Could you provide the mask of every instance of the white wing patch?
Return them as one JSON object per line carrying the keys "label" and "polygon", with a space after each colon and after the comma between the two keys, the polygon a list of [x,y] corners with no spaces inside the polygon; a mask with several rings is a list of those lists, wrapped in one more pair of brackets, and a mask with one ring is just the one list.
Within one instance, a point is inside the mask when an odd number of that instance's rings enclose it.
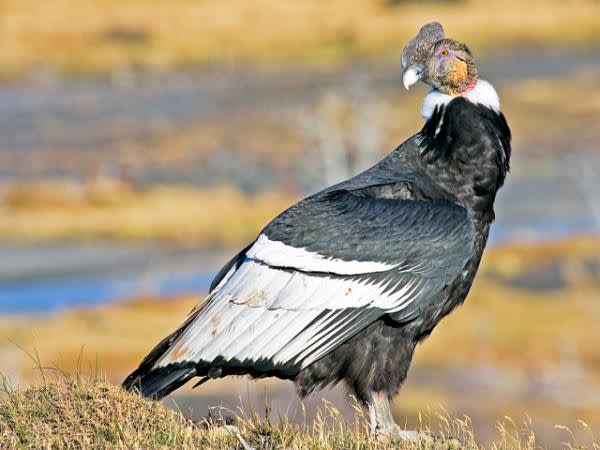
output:
{"label": "white wing patch", "polygon": [[359,314],[367,307],[376,308],[389,312],[398,312],[410,304],[426,281],[418,277],[411,278],[401,289],[390,289],[389,282],[371,283],[364,280],[318,275],[271,267],[251,259],[246,259],[221,287],[213,292],[193,321],[177,339],[166,353],[156,362],[156,367],[184,361],[212,361],[218,357],[237,361],[269,359],[275,364],[298,363],[304,368],[344,341],[362,327]]}
{"label": "white wing patch", "polygon": [[[475,86],[465,94],[463,96],[473,103],[482,105],[493,109],[500,112],[500,103],[498,94],[492,84],[485,80],[478,80]],[[424,120],[430,119],[436,106],[445,106],[456,97],[441,92],[433,88],[424,98],[421,108],[421,113]]]}
{"label": "white wing patch", "polygon": [[281,242],[270,240],[266,235],[261,234],[251,248],[247,251],[247,257],[261,261],[273,267],[287,267],[309,272],[322,272],[333,273],[341,275],[350,275],[388,271],[396,266],[380,262],[347,261],[339,259],[326,257],[318,253],[305,250],[305,249],[289,246]]}

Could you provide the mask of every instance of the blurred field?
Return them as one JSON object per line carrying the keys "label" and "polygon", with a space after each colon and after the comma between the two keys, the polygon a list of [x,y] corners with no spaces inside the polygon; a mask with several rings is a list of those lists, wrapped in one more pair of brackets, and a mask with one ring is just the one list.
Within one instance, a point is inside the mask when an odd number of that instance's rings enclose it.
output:
{"label": "blurred field", "polygon": [[512,129],[517,147],[535,146],[552,152],[558,145],[563,145],[571,151],[564,156],[572,156],[579,149],[572,139],[575,134],[583,141],[596,142],[600,137],[600,130],[595,124],[600,123],[600,74],[596,71],[576,71],[568,77],[551,79],[529,79],[511,85],[505,90],[500,91],[504,113],[508,119]]}
{"label": "blurred field", "polygon": [[[222,182],[232,182],[231,186],[196,187],[158,185],[141,189],[126,179],[102,178],[79,182],[59,178],[6,184],[0,188],[0,242],[35,242],[65,240],[155,240],[185,243],[237,245],[251,239],[273,217],[293,203],[300,196],[298,184],[302,178],[315,177],[315,166],[319,164],[319,153],[329,151],[327,142],[315,143],[309,132],[303,135],[299,124],[294,124],[292,116],[243,110],[230,114],[225,124],[221,115],[165,134],[149,148],[133,142],[124,146],[129,169],[134,173],[142,173],[157,164],[171,170],[194,163],[199,154],[216,157],[222,148],[239,148],[240,158],[252,157],[270,162],[282,179],[257,179],[258,186],[264,190],[256,194],[243,193],[234,179]],[[582,72],[571,78],[528,80],[506,86],[501,93],[505,112],[513,129],[517,159],[521,155],[550,155],[558,152],[557,146],[568,146],[570,154],[562,155],[577,164],[586,142],[592,143],[600,139],[600,78],[596,72]],[[382,102],[376,103],[375,118],[365,121],[365,126],[373,126],[373,120],[377,120],[378,145],[372,157],[381,157],[421,127],[421,120],[412,107],[420,93],[398,93]],[[353,140],[360,109],[350,98],[331,94],[315,106],[314,118],[330,129],[329,139],[335,141],[337,129],[345,141]],[[94,166],[107,157],[105,152],[85,152],[56,159],[54,151],[34,156],[48,168],[65,161],[72,165],[80,157],[84,166]],[[290,175],[307,160],[312,162],[307,168],[308,174]],[[570,145],[566,142],[576,133],[580,147]],[[250,162],[233,158],[231,165],[245,166]],[[12,165],[12,154],[6,154],[4,163]],[[562,108],[552,108],[558,97]],[[585,102],[568,100],[584,98]],[[544,159],[537,162],[542,168]],[[106,152],[122,151],[114,148]],[[355,170],[341,176],[350,176]]]}
{"label": "blurred field", "polygon": [[22,242],[99,239],[122,240],[153,240],[214,245],[229,245],[242,243],[254,238],[256,234],[273,216],[287,208],[293,201],[293,196],[268,191],[251,197],[235,188],[224,186],[217,186],[205,189],[168,186],[157,186],[145,191],[137,191],[122,183],[112,180],[98,180],[85,184],[66,182],[39,182],[31,184],[9,186],[4,190],[3,201],[4,208],[0,209],[0,240]]}
{"label": "blurred field", "polygon": [[558,1],[539,0],[492,2],[481,0],[445,0],[424,2],[397,0],[274,1],[270,0],[199,1],[87,0],[56,0],[49,2],[38,0],[5,0],[0,5],[0,70],[6,78],[41,68],[73,73],[110,72],[142,68],[161,69],[197,64],[256,62],[260,63],[285,62],[292,63],[333,61],[350,57],[397,52],[421,24],[432,19],[441,20],[451,35],[460,31],[461,37],[476,48],[538,46],[597,45],[600,39],[600,5],[594,0]]}

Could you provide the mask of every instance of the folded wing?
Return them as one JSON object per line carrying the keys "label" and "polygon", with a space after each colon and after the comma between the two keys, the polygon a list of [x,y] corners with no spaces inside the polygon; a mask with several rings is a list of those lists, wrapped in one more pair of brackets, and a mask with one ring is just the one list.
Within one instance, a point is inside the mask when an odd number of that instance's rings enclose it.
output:
{"label": "folded wing", "polygon": [[191,316],[151,360],[153,368],[188,365],[193,362],[200,373],[223,369],[228,373],[278,374],[291,376],[331,351],[386,313],[398,321],[412,320],[432,302],[435,295],[462,273],[472,248],[474,237],[473,224],[465,209],[449,203],[367,197],[360,191],[351,192],[342,190],[304,199],[280,215],[269,224],[254,243],[230,262],[220,273],[207,300],[192,312]]}

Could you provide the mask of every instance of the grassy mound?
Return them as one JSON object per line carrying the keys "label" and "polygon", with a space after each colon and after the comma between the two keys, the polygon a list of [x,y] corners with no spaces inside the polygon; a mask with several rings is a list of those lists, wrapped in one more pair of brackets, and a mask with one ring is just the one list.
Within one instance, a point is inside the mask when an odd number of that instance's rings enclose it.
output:
{"label": "grassy mound", "polygon": [[[181,413],[167,409],[162,403],[148,400],[105,382],[75,378],[60,374],[51,381],[45,376],[45,381],[40,385],[22,389],[12,389],[5,383],[0,395],[0,448],[5,449],[127,449],[140,448],[272,450],[276,449],[347,450],[385,450],[398,449],[441,450],[482,448],[475,441],[469,419],[461,420],[441,417],[442,425],[432,432],[425,424],[420,442],[403,443],[374,439],[370,436],[368,422],[361,409],[356,407],[356,421],[352,424],[345,423],[337,410],[326,402],[313,423],[305,425],[290,424],[281,416],[278,425],[253,414],[249,417],[238,416],[232,419],[236,426],[225,425],[223,418],[194,422],[184,417]],[[540,448],[531,429],[531,421],[518,425],[508,418],[497,425],[499,437],[485,448],[531,450]],[[568,448],[583,448],[572,441]],[[600,448],[592,443],[591,448]]]}
{"label": "grassy mound", "polygon": [[[357,422],[351,426],[344,424],[335,410],[329,407],[321,417],[309,426],[292,425],[284,422],[274,425],[255,416],[251,418],[237,418],[238,433],[212,422],[194,423],[179,413],[168,409],[158,402],[148,400],[106,383],[61,377],[57,380],[25,389],[5,389],[5,394],[0,401],[0,448],[169,448],[262,449],[383,449],[399,448],[397,444],[370,439],[366,421],[359,414]],[[438,439],[411,445],[402,448],[462,448],[457,440]],[[471,448],[476,447],[467,425],[456,430],[461,440]]]}
{"label": "grassy mound", "polygon": [[56,382],[21,390],[9,391],[0,404],[0,448],[154,448],[168,447],[179,448],[192,448],[206,443],[207,435],[180,414],[166,409],[162,404],[150,401],[124,391],[118,387],[102,383],[93,383],[81,380],[62,379]]}

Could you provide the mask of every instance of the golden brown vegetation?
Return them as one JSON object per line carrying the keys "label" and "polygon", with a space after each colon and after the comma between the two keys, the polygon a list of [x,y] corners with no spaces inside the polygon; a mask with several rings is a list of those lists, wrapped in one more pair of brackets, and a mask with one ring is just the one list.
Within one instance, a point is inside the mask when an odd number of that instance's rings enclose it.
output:
{"label": "golden brown vegetation", "polygon": [[514,277],[532,267],[538,267],[546,263],[559,262],[567,263],[592,258],[597,258],[600,253],[600,239],[594,235],[584,235],[567,239],[538,242],[528,242],[504,244],[501,247],[487,250],[484,256],[484,271],[497,273],[506,277]]}
{"label": "golden brown vegetation", "polygon": [[[325,404],[314,422],[309,425],[290,424],[283,417],[275,424],[252,413],[248,416],[238,410],[234,420],[236,427],[225,427],[221,419],[210,419],[197,423],[188,420],[179,413],[166,409],[161,403],[148,400],[109,384],[79,377],[53,376],[48,375],[46,381],[40,385],[16,391],[5,385],[4,395],[0,400],[0,448],[59,448],[63,449],[100,448],[126,449],[133,448],[166,448],[189,449],[199,448],[226,449],[252,448],[259,449],[367,450],[416,449],[447,449],[478,448],[468,419],[460,420],[442,417],[440,428],[430,429],[422,423],[422,438],[417,443],[401,443],[371,438],[366,418],[360,408],[356,407],[356,421],[352,424],[345,423],[338,412],[330,404]],[[507,421],[498,425],[499,437],[492,449],[536,449],[535,436],[526,423],[524,429]]]}
{"label": "golden brown vegetation", "polygon": [[95,383],[80,379],[70,379],[59,377],[57,381],[23,390],[13,391],[9,388],[0,402],[0,448],[59,448],[63,449],[104,448],[201,448],[201,444],[206,441],[205,434],[179,414],[168,410],[159,403],[146,400],[105,383]]}
{"label": "golden brown vegetation", "polygon": [[[557,147],[552,142],[560,138],[561,134],[567,136],[576,133],[584,139],[588,138],[592,143],[600,137],[600,131],[596,125],[600,120],[600,73],[596,71],[579,70],[567,77],[551,79],[527,79],[511,85],[504,91],[500,92],[504,111],[511,125],[517,146],[521,145],[542,144],[546,146],[546,150],[550,151]],[[555,108],[557,99],[568,99],[576,98],[581,100],[574,102],[562,102],[560,108]],[[581,149],[571,146],[565,146],[573,153]]]}
{"label": "golden brown vegetation", "polygon": [[114,380],[122,378],[132,367],[158,340],[171,332],[204,296],[162,300],[154,298],[139,298],[132,301],[105,306],[100,308],[76,310],[44,317],[6,317],[0,320],[0,340],[5,346],[3,350],[13,349],[4,357],[3,373],[20,382],[29,382],[39,374],[32,369],[32,360],[28,354],[34,350],[42,356],[42,365],[50,367],[56,367],[71,373],[79,368],[87,373],[95,373],[97,368]]}
{"label": "golden brown vegetation", "polygon": [[254,196],[247,195],[234,188],[223,186],[204,189],[160,186],[144,191],[136,191],[121,183],[107,182],[96,182],[85,185],[66,182],[40,182],[31,184],[11,186],[5,189],[3,197],[4,208],[0,209],[0,239],[7,241],[37,241],[71,239],[110,239],[145,240],[149,239],[227,245],[243,243],[254,238],[256,234],[273,216],[287,208],[293,201],[292,197],[281,194],[265,192]]}
{"label": "golden brown vegetation", "polygon": [[271,0],[194,1],[92,0],[56,0],[52,2],[37,0],[4,0],[0,6],[0,64],[5,77],[46,64],[64,71],[86,72],[119,70],[125,68],[146,67],[162,69],[184,64],[224,62],[329,61],[350,56],[372,54],[398,50],[421,24],[432,19],[441,20],[452,35],[458,34],[476,47],[484,46],[597,43],[600,37],[598,22],[600,5],[594,0],[577,0],[569,2],[540,0],[491,2],[483,0],[453,0],[424,2],[396,0],[275,1]]}

